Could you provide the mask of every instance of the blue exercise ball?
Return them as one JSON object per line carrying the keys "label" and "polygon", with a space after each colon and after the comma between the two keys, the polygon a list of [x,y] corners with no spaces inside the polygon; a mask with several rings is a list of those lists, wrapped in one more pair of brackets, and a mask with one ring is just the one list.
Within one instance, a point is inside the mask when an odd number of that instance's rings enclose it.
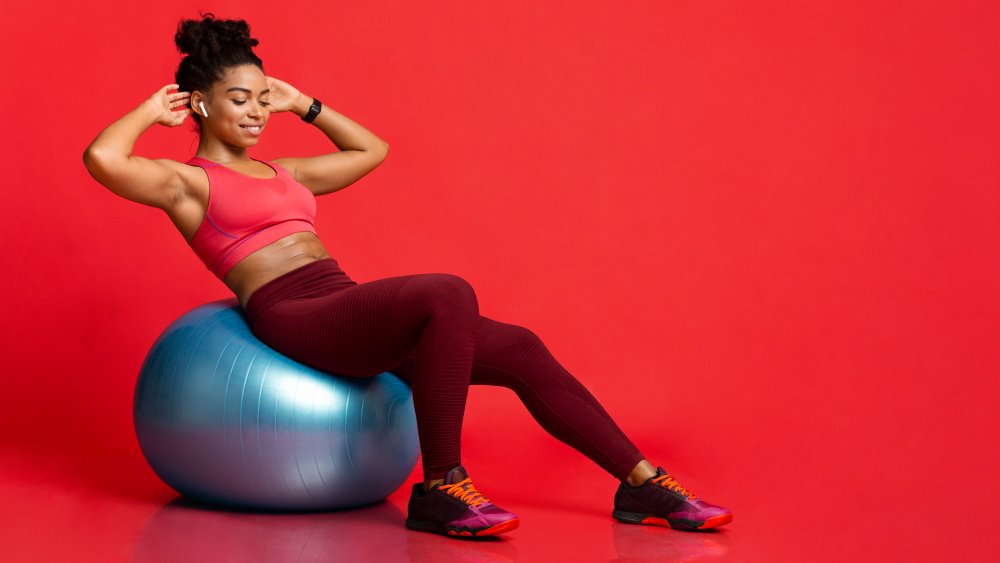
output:
{"label": "blue exercise ball", "polygon": [[165,483],[187,497],[234,507],[276,510],[338,509],[369,504],[385,498],[403,484],[419,459],[419,444],[411,388],[391,371],[367,379],[349,378],[319,371],[272,350],[252,334],[235,297],[204,304],[177,318],[155,341],[141,366],[134,397],[134,423],[139,445],[151,468]]}

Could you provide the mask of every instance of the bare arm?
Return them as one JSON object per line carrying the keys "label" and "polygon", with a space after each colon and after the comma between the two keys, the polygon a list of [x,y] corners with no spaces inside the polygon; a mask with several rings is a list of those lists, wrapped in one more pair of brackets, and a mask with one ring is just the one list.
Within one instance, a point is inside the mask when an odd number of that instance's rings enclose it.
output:
{"label": "bare arm", "polygon": [[[324,104],[320,112],[311,123],[322,130],[341,151],[313,157],[273,159],[275,163],[285,167],[297,181],[308,188],[316,195],[326,194],[347,187],[377,167],[386,157],[389,147],[387,143],[359,124]],[[313,98],[292,89],[296,93],[289,110],[301,117],[305,116]]]}
{"label": "bare arm", "polygon": [[166,159],[149,159],[131,154],[138,136],[155,123],[172,126],[179,125],[191,111],[187,109],[175,112],[171,108],[185,104],[189,94],[184,92],[169,94],[165,93],[178,85],[169,83],[127,114],[104,129],[83,152],[83,163],[92,177],[117,195],[136,202],[163,209],[168,207],[184,188],[183,182],[175,168],[169,166]]}

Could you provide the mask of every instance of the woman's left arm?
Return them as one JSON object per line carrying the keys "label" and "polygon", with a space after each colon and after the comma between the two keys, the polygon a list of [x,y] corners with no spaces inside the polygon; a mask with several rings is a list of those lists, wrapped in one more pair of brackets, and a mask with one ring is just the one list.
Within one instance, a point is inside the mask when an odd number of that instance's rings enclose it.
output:
{"label": "woman's left arm", "polygon": [[[353,120],[323,104],[322,109],[311,123],[322,130],[340,150],[319,156],[299,158],[278,158],[271,161],[287,169],[295,180],[307,187],[315,196],[330,193],[347,187],[377,167],[385,158],[388,152],[389,144]],[[272,111],[290,111],[301,118],[306,115],[313,99],[280,80],[268,77]]]}

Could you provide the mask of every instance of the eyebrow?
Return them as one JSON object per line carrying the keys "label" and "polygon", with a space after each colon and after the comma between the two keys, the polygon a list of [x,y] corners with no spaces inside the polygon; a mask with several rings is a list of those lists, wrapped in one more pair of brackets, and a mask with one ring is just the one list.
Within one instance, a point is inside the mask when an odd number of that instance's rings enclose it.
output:
{"label": "eyebrow", "polygon": [[[252,94],[252,91],[249,89],[241,87],[232,87],[228,89],[227,88],[226,93],[227,93],[234,90],[238,90],[243,91],[249,94]],[[271,90],[267,89],[261,90],[261,94],[267,93]]]}

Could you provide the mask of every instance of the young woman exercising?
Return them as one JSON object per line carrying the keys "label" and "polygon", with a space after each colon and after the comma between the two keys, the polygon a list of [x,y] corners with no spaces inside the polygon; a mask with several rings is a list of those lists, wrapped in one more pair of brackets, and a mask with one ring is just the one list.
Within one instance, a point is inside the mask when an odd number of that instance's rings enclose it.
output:
{"label": "young woman exercising", "polygon": [[[366,378],[391,370],[412,387],[422,459],[423,482],[413,483],[406,522],[410,528],[458,537],[500,534],[518,527],[518,516],[497,506],[475,487],[461,463],[460,438],[469,384],[510,387],[546,432],[576,449],[620,481],[611,514],[621,522],[661,525],[690,530],[716,527],[732,521],[731,511],[705,502],[684,489],[672,476],[648,462],[586,388],[556,360],[536,334],[526,328],[481,316],[474,290],[462,277],[443,273],[416,274],[356,283],[327,252],[314,229],[315,197],[347,187],[382,163],[388,152],[388,144],[362,126],[277,78],[267,76],[252,48],[258,44],[245,20],[221,20],[204,13],[201,20],[181,20],[174,40],[183,57],[172,85],[168,84],[102,131],[84,152],[84,162],[92,177],[119,196],[164,210],[200,259],[237,297],[253,334],[268,346],[310,367],[344,376]],[[322,130],[340,150],[316,157],[261,160],[249,156],[247,149],[257,145],[272,114],[289,111]],[[196,124],[200,140],[196,155],[184,163],[168,159],[150,159],[130,154],[139,135],[154,124],[178,127],[189,114]]]}

